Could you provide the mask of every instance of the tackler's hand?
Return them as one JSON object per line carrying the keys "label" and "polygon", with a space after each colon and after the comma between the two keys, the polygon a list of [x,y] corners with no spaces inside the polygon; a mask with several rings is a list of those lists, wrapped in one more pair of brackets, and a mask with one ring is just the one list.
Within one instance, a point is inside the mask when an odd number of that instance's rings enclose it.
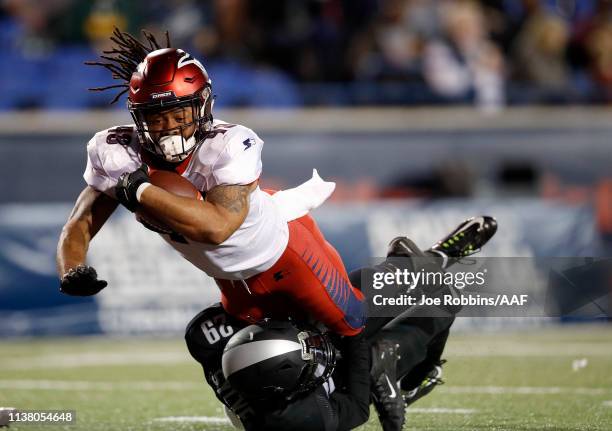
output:
{"label": "tackler's hand", "polygon": [[107,282],[103,280],[98,279],[96,270],[93,267],[85,265],[80,265],[75,268],[70,269],[61,279],[60,283],[61,283],[60,291],[65,294],[73,296],[89,296],[97,294],[100,291],[107,286]]}
{"label": "tackler's hand", "polygon": [[140,168],[130,173],[130,172],[123,173],[119,178],[115,191],[117,200],[130,211],[134,212],[138,205],[137,195],[137,191],[140,186],[145,183],[150,183],[150,180],[148,172],[148,168],[146,164],[142,164]]}

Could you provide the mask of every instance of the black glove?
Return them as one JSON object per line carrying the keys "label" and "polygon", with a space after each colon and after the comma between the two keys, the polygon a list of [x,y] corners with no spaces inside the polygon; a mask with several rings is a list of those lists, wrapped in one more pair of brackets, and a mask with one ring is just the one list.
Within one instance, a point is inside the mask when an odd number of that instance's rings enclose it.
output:
{"label": "black glove", "polygon": [[89,296],[97,294],[100,291],[107,286],[107,282],[103,280],[98,280],[96,270],[92,267],[85,265],[80,265],[75,268],[71,269],[62,277],[60,291],[65,294],[73,296]]}
{"label": "black glove", "polygon": [[142,164],[136,171],[129,173],[127,172],[122,174],[119,178],[115,191],[118,201],[130,211],[134,212],[138,205],[136,194],[138,187],[144,183],[149,183],[150,180],[148,172],[148,168],[146,164]]}

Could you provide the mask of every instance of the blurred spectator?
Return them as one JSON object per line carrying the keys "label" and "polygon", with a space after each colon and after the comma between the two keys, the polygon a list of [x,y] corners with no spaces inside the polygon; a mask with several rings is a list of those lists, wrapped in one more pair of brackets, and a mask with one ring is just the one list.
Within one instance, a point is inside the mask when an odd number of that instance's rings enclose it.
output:
{"label": "blurred spectator", "polygon": [[[148,12],[146,19],[145,27],[150,30],[154,30],[160,34],[167,30],[171,36],[173,45],[185,47],[187,49],[191,48],[194,44],[195,40],[200,37],[199,32],[206,30],[207,34],[216,36],[216,32],[211,30],[213,18],[212,13],[212,5],[208,2],[198,2],[194,0],[155,0],[149,3]],[[207,54],[214,50],[218,40],[215,36],[208,44],[210,46],[203,50]]]}
{"label": "blurred spectator", "polygon": [[563,101],[570,89],[571,77],[570,70],[566,60],[566,54],[570,37],[568,25],[562,18],[546,12],[542,11],[531,16],[524,25],[515,42],[513,50],[513,78],[522,83],[526,84],[526,92],[533,97],[532,101],[538,102]]}
{"label": "blurred spectator", "polygon": [[598,0],[596,5],[594,14],[583,19],[578,25],[574,39],[574,59],[583,60],[578,66],[583,66],[594,86],[594,93],[599,96],[597,101],[608,102],[612,101],[612,0]]}
{"label": "blurred spectator", "polygon": [[46,56],[54,46],[53,29],[51,24],[55,18],[61,15],[71,4],[71,0],[51,0],[43,3],[33,0],[6,0],[1,4],[6,16],[3,20],[2,26],[7,28],[12,34],[8,35],[7,42],[13,46],[3,47],[21,52],[25,58]]}
{"label": "blurred spectator", "polygon": [[456,0],[443,3],[440,10],[443,27],[442,38],[431,41],[427,44],[424,55],[424,72],[426,80],[435,92],[449,101],[466,102],[472,100],[483,110],[498,110],[504,103],[504,62],[500,51],[488,38],[482,9],[476,2]]}
{"label": "blurred spectator", "polygon": [[54,92],[49,82],[38,79],[43,69],[56,86],[80,92],[86,87],[101,85],[99,73],[76,73],[77,64],[108,47],[108,37],[114,26],[134,34],[144,27],[159,36],[168,29],[174,46],[183,47],[201,58],[214,72],[221,104],[245,106],[256,104],[291,106],[298,104],[398,104],[473,103],[484,109],[495,110],[506,104],[528,103],[609,102],[612,98],[611,43],[612,0],[275,0],[44,0],[1,0],[0,5],[0,44],[8,57],[0,66],[0,84],[4,97],[0,109],[66,106],[99,106],[101,99],[80,94],[62,98],[60,93],[42,99],[37,94]]}
{"label": "blurred spectator", "polygon": [[587,48],[590,60],[589,65],[590,73],[596,84],[598,84],[603,92],[604,101],[608,102],[612,102],[612,20],[594,29],[587,39]]}
{"label": "blurred spectator", "polygon": [[411,79],[419,71],[420,51],[420,43],[419,36],[416,31],[416,27],[411,25],[411,19],[415,4],[421,2],[402,0],[389,0],[381,4],[381,8],[369,31],[362,36],[353,46],[353,63],[355,76],[360,79],[405,80]]}

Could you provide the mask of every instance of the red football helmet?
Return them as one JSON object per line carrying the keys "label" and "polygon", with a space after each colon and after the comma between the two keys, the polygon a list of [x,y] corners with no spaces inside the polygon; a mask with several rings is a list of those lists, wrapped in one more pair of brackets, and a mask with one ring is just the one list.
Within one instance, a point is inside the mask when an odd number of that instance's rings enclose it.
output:
{"label": "red football helmet", "polygon": [[[139,64],[136,71],[132,74],[129,87],[128,108],[135,122],[141,144],[145,149],[168,162],[176,163],[183,160],[201,143],[212,126],[212,108],[213,102],[211,81],[206,70],[199,61],[181,49],[167,48],[153,51]],[[154,134],[150,133],[150,128],[147,122],[148,114],[174,108],[191,109],[193,121],[170,129],[156,130]],[[184,137],[183,131],[195,125],[195,132],[189,137]]]}

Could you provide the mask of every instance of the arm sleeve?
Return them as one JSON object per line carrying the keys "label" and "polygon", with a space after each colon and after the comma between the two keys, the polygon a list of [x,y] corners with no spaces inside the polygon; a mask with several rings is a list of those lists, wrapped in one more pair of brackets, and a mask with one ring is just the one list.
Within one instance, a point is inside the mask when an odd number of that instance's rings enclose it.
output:
{"label": "arm sleeve", "polygon": [[249,184],[258,179],[261,174],[262,168],[261,154],[263,146],[263,141],[251,130],[245,127],[239,126],[230,129],[226,137],[227,144],[213,165],[212,174],[215,182],[215,186],[222,185],[244,185]]}

